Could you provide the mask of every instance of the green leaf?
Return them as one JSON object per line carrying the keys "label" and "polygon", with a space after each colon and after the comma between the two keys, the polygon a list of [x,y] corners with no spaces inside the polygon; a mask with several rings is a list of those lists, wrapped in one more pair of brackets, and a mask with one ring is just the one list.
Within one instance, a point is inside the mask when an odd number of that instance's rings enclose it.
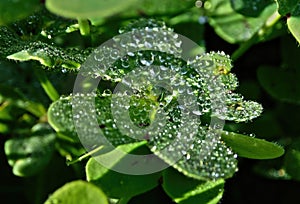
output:
{"label": "green leaf", "polygon": [[139,11],[149,16],[158,15],[164,15],[180,13],[184,12],[184,10],[185,10],[193,6],[194,6],[194,2],[185,1],[179,0],[166,0],[162,1],[158,0],[142,0],[136,5],[135,9],[136,11],[135,12]]}
{"label": "green leaf", "polygon": [[0,11],[1,9],[0,18],[0,25],[6,24],[15,21],[19,20],[28,16],[40,7],[40,1],[38,0],[21,0],[17,1],[9,0],[1,0],[0,5]]}
{"label": "green leaf", "polygon": [[268,19],[276,10],[276,4],[271,4],[264,9],[257,17],[250,17],[244,16],[238,13],[232,8],[230,4],[230,0],[218,1],[220,0],[211,0],[210,3],[209,10],[208,8],[210,18],[209,19],[210,24],[215,30],[218,35],[230,43],[237,43],[244,42],[252,38],[265,24]]}
{"label": "green leaf", "polygon": [[223,131],[221,135],[223,141],[235,152],[241,157],[249,158],[254,159],[271,159],[279,157],[283,155],[284,153],[284,149],[280,146],[277,144],[266,141],[262,139],[259,139],[252,137],[236,133],[231,132]]}
{"label": "green leaf", "polygon": [[4,26],[0,27],[1,36],[0,34],[0,57],[19,61],[27,61],[32,60],[39,61],[43,65],[50,68],[60,70],[64,72],[69,71],[78,71],[80,66],[86,59],[86,58],[90,53],[92,49],[81,50],[74,48],[69,48],[65,49],[39,41],[32,42],[23,40],[18,36],[10,29]]}
{"label": "green leaf", "polygon": [[284,157],[284,160],[283,167],[288,175],[293,179],[300,181],[300,174],[299,170],[300,166],[300,141],[297,137],[297,139],[293,140],[291,144],[288,148]]}
{"label": "green leaf", "polygon": [[[164,15],[165,16],[172,16],[178,14],[183,13],[188,9],[193,7],[194,6],[194,2],[190,1],[176,0],[163,0],[165,1],[157,0],[139,0],[138,3],[133,4],[129,7],[128,8],[123,10],[120,14],[121,17],[126,18],[140,18],[141,14],[144,16],[154,16],[152,17]],[[91,22],[93,25],[97,25],[102,24],[104,19],[101,17],[92,17],[94,18],[90,18]]]}
{"label": "green leaf", "polygon": [[163,188],[168,195],[177,203],[182,204],[193,204],[198,203],[217,204],[222,197],[224,190],[224,179],[219,179],[215,181],[202,181],[196,180],[189,178],[178,172],[172,168],[169,168],[163,172]]}
{"label": "green leaf", "polygon": [[18,176],[31,176],[37,173],[45,167],[49,162],[52,156],[54,148],[54,144],[56,136],[51,130],[49,126],[44,124],[37,124],[32,128],[32,132],[31,136],[27,137],[17,137],[10,139],[5,142],[5,153],[8,159],[8,163],[13,167],[13,173]]}
{"label": "green leaf", "polygon": [[78,180],[66,184],[60,188],[55,191],[45,202],[45,204],[61,203],[66,204],[85,204],[89,203],[94,204],[108,204],[108,202],[107,198],[100,188],[99,188],[94,185],[84,181]]}
{"label": "green leaf", "polygon": [[[299,29],[300,25],[300,16],[298,15],[296,16],[292,16],[288,18],[287,23],[289,29],[292,34],[298,42],[299,44],[300,42],[300,33]],[[300,11],[300,5],[299,7],[299,13]]]}
{"label": "green leaf", "polygon": [[111,16],[115,14],[125,10],[136,3],[136,0],[125,0],[121,1],[117,0],[108,0],[104,1],[94,0],[67,0],[63,1],[57,0],[46,0],[46,8],[55,14],[63,16],[69,18],[73,18],[78,19],[76,18],[86,19],[98,17],[104,17]]}
{"label": "green leaf", "polygon": [[260,67],[257,71],[258,80],[262,86],[270,95],[278,100],[286,102],[299,104],[300,102],[300,90],[298,85],[299,85],[300,72],[298,70],[290,69],[279,69],[274,67],[270,67],[264,66],[265,67]]}
{"label": "green leaf", "polygon": [[[199,179],[203,179],[219,177],[230,177],[236,170],[236,161],[232,152],[222,143],[218,140],[214,140],[216,144],[210,144],[205,141],[205,137],[207,137],[206,129],[201,129],[195,141],[195,146],[192,150],[184,143],[177,147],[183,151],[190,150],[185,154],[179,151],[161,153],[159,150],[163,148],[173,140],[180,127],[174,123],[169,121],[164,127],[165,131],[162,131],[151,139],[150,145],[153,152],[169,164],[173,165],[176,158],[183,158],[175,164],[175,167],[189,176]],[[74,118],[73,117],[71,99],[78,101],[84,105],[85,110],[92,110],[94,109],[84,102],[89,98],[93,99],[95,96],[91,95],[77,95],[70,97],[62,98],[51,105],[48,111],[48,121],[57,132],[69,132],[76,135],[76,131],[73,122]],[[133,139],[123,135],[112,120],[111,109],[111,96],[102,97],[96,96],[96,103],[97,119],[104,135],[113,145],[118,145],[133,142]],[[136,98],[134,102],[135,106],[131,105],[128,112],[137,116],[136,113],[141,113],[140,118],[138,117],[131,120],[138,124],[147,122],[147,113],[145,103],[147,100],[138,99]],[[85,131],[87,135],[91,135],[99,129],[99,127],[83,123],[77,124],[79,129]],[[201,147],[210,146],[215,146],[214,152],[207,157],[204,157],[207,153],[205,149],[202,152]],[[83,138],[89,143],[94,146],[97,142],[97,137],[90,137],[92,136]],[[178,120],[177,112],[174,108],[172,113],[169,113],[175,122]],[[121,115],[117,118],[120,122],[129,120],[125,116]],[[78,115],[78,118],[84,118],[89,116],[94,113],[92,111],[91,114],[86,114]],[[183,135],[188,134],[189,130],[184,130],[180,131]],[[210,133],[208,137],[214,137],[219,138],[214,133]],[[139,112],[144,109],[146,113]],[[222,157],[218,156],[222,153]]]}
{"label": "green leaf", "polygon": [[[113,166],[117,165],[122,168],[127,168],[128,164],[126,164],[126,155],[120,156],[114,149],[113,151],[95,157],[90,159],[87,164],[86,167],[87,180],[100,187],[109,197],[122,199],[127,200],[134,196],[145,192],[155,187],[159,184],[160,173],[155,173],[144,175],[129,175],[120,173],[102,166],[96,159],[106,160],[105,161],[109,166]],[[121,145],[115,149],[120,150],[129,154],[142,154],[149,153],[149,151],[146,147],[144,142],[136,143]]]}
{"label": "green leaf", "polygon": [[48,121],[49,123],[55,131],[59,133],[72,134],[77,131],[75,131],[75,129],[73,121],[72,108],[71,104],[68,99],[60,99],[53,103],[52,103],[48,109]]}
{"label": "green leaf", "polygon": [[298,0],[276,0],[279,14],[283,16],[284,16],[289,13],[293,12],[298,5],[299,5],[300,1]]}
{"label": "green leaf", "polygon": [[47,67],[53,68],[60,67],[65,70],[72,71],[77,71],[81,64],[85,59],[86,54],[82,51],[74,49],[64,50],[60,48],[52,46],[42,42],[35,42],[27,44],[20,49],[21,50],[6,57],[9,59],[21,61],[25,61],[34,60],[39,61],[43,65]]}
{"label": "green leaf", "polygon": [[255,17],[259,16],[263,10],[267,8],[270,4],[274,3],[274,1],[272,0],[250,0],[252,1],[244,0],[232,0],[230,1],[233,9],[238,12],[246,16],[250,16]]}
{"label": "green leaf", "polygon": [[[210,130],[206,127],[199,127],[197,134],[194,137],[192,141],[190,141],[188,130],[185,131],[183,127],[180,127],[184,130],[175,130],[169,127],[174,125],[167,122],[165,126],[164,131],[157,136],[149,143],[152,152],[167,163],[171,165],[180,172],[189,177],[200,180],[212,180],[222,178],[230,178],[237,170],[237,163],[236,156],[229,147],[228,147],[221,141],[218,133],[214,130]],[[175,138],[176,134],[181,135],[186,135],[182,138]],[[187,138],[182,143],[183,138]]]}
{"label": "green leaf", "polygon": [[[89,136],[85,137],[86,142],[92,145],[99,143],[96,137],[91,136],[95,136],[95,132],[99,132],[99,127],[103,133],[106,138],[114,145],[118,145],[126,143],[134,142],[135,140],[122,134],[116,127],[116,126],[112,119],[111,102],[111,95],[104,96],[104,94],[96,96],[92,94],[80,94],[67,97],[62,97],[51,105],[48,110],[48,122],[56,131],[69,136],[75,141],[78,141],[77,132],[74,125],[74,116],[78,119],[81,118],[89,117],[95,114],[94,109],[88,101],[95,100],[95,104],[96,112],[97,121],[99,121],[99,126],[90,126],[92,125],[82,122],[76,127],[80,129],[84,132]],[[78,101],[77,106],[85,109],[82,115],[76,115],[72,108],[72,101]],[[90,122],[90,117],[85,120]],[[79,120],[83,122],[83,119]]]}
{"label": "green leaf", "polygon": [[6,124],[1,122],[0,125],[0,132],[1,134],[5,134],[9,133],[9,125]]}
{"label": "green leaf", "polygon": [[277,0],[278,11],[282,16],[286,16],[287,14],[287,22],[288,28],[292,34],[300,44],[300,34],[299,30],[300,22],[300,1],[298,0]]}

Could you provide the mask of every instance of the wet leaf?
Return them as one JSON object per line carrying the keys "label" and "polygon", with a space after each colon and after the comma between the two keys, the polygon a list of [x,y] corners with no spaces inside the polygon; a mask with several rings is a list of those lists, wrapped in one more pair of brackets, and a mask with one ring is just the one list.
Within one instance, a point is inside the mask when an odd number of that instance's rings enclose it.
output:
{"label": "wet leaf", "polygon": [[78,180],[66,184],[60,188],[58,189],[51,195],[49,197],[45,202],[45,204],[61,203],[68,204],[75,204],[73,203],[82,204],[90,203],[97,204],[108,204],[108,201],[106,196],[102,191],[101,189],[90,183],[84,181]]}
{"label": "wet leaf", "polygon": [[[207,128],[199,127],[198,117],[207,114],[212,117],[239,122],[247,121],[259,116],[262,110],[261,104],[250,101],[245,101],[241,95],[232,92],[238,87],[237,77],[230,72],[232,67],[230,57],[223,52],[213,52],[196,56],[187,62],[180,58],[181,49],[179,38],[161,21],[141,19],[140,21],[134,21],[119,32],[124,34],[132,32],[141,36],[138,41],[131,39],[124,39],[117,36],[113,40],[115,44],[114,48],[105,46],[97,48],[81,68],[82,73],[93,78],[102,77],[107,81],[119,82],[113,95],[109,89],[102,93],[80,93],[62,98],[51,105],[48,112],[49,122],[55,130],[61,133],[70,133],[74,135],[78,134],[88,151],[92,151],[98,147],[103,146],[102,153],[111,150],[105,139],[115,146],[132,143],[138,140],[147,141],[151,151],[164,161],[188,176],[196,179],[205,180],[231,177],[237,169],[236,155],[221,140],[220,136],[213,127]],[[187,104],[196,104],[196,109],[187,109],[181,103],[181,99]],[[136,52],[130,52],[125,45],[136,48],[143,49]],[[160,31],[163,31],[164,38],[169,37],[167,42],[153,40],[162,38]],[[168,87],[157,87],[156,84],[167,84]],[[157,51],[148,51],[149,46]],[[151,37],[144,38],[151,32]],[[186,89],[185,85],[191,89]]]}
{"label": "wet leaf", "polygon": [[[212,180],[222,178],[230,178],[237,170],[237,163],[236,156],[229,147],[226,146],[220,139],[218,133],[213,130],[209,130],[205,127],[200,127],[197,134],[184,132],[188,130],[171,130],[167,123],[164,133],[154,138],[154,140],[150,142],[151,151],[180,172],[189,177],[200,180]],[[173,132],[173,138],[169,135]],[[177,135],[183,135],[182,137],[178,137]]]}
{"label": "wet leaf", "polygon": [[85,50],[81,50],[74,48],[65,49],[39,41],[31,42],[32,41],[21,40],[21,38],[14,33],[14,31],[9,28],[2,26],[0,29],[1,33],[0,38],[0,57],[4,59],[9,59],[19,61],[25,61],[34,60],[39,62],[46,67],[60,71],[67,72],[76,72],[84,61],[91,51],[90,49]]}
{"label": "wet leaf", "polygon": [[231,147],[234,152],[238,154],[238,156],[247,158],[256,159],[271,159],[279,157],[283,155],[284,153],[284,149],[279,145],[265,140],[252,137],[236,133],[223,131],[221,135],[222,140],[230,147]]}
{"label": "wet leaf", "polygon": [[[111,109],[111,96],[96,96],[92,94],[84,95],[78,95],[67,97],[63,97],[51,105],[48,110],[48,119],[49,123],[56,131],[66,135],[70,136],[73,140],[78,141],[77,130],[81,130],[83,134],[82,134],[80,139],[93,146],[99,144],[99,131],[114,145],[118,145],[135,141],[132,138],[125,136],[117,129],[114,121],[113,120]],[[94,120],[100,122],[94,127],[89,121]],[[96,110],[92,107],[93,103],[89,103],[95,99],[96,100],[95,105]],[[82,110],[81,114],[78,113],[81,111],[73,111],[78,106],[78,110],[84,109],[84,111]],[[74,102],[71,101],[77,101],[75,108]],[[76,129],[74,123],[76,121]]]}
{"label": "wet leaf", "polygon": [[70,71],[75,71],[79,68],[81,63],[83,62],[85,58],[83,52],[75,49],[71,50],[63,50],[57,47],[52,46],[42,42],[35,42],[27,44],[23,47],[19,47],[19,51],[6,57],[9,59],[20,61],[25,61],[34,60],[38,61],[43,65],[51,68],[60,67],[63,69]]}

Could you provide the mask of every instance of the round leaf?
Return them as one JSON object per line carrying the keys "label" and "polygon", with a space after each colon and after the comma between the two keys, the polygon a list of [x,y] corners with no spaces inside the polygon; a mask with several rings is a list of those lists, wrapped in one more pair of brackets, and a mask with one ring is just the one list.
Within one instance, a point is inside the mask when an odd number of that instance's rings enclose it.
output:
{"label": "round leaf", "polygon": [[89,203],[96,204],[108,204],[107,198],[100,188],[99,188],[94,185],[87,182],[78,180],[79,181],[74,181],[66,184],[54,192],[45,202],[45,204],[61,203],[66,204],[85,204]]}
{"label": "round leaf", "polygon": [[279,157],[283,155],[284,153],[284,149],[280,146],[274,143],[269,142],[264,140],[236,133],[223,131],[221,135],[222,139],[227,145],[231,147],[234,152],[235,152],[241,157],[249,158],[254,159],[271,159]]}
{"label": "round leaf", "polygon": [[130,6],[136,3],[136,0],[125,0],[121,1],[117,0],[104,0],[106,1],[100,0],[63,0],[65,1],[57,0],[47,0],[46,3],[46,8],[52,12],[58,15],[60,15],[69,18],[86,18],[101,17],[105,17],[113,15],[121,11],[125,10]]}

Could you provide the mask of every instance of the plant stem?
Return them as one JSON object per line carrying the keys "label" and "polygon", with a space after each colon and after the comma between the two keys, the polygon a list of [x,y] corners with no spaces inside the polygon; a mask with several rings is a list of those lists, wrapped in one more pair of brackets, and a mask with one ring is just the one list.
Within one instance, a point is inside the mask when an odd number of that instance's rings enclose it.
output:
{"label": "plant stem", "polygon": [[90,27],[89,23],[87,19],[78,19],[78,21],[80,32],[82,36],[86,36],[90,34]]}
{"label": "plant stem", "polygon": [[255,34],[253,37],[244,43],[242,43],[238,49],[234,51],[234,52],[231,57],[232,60],[235,61],[247,51],[250,47],[256,43],[258,38],[257,37]]}
{"label": "plant stem", "polygon": [[34,72],[40,82],[41,85],[44,90],[48,96],[52,101],[55,101],[59,99],[59,95],[58,93],[52,84],[49,80],[44,71],[40,70],[41,69],[36,68]]}
{"label": "plant stem", "polygon": [[68,165],[73,164],[77,162],[81,161],[86,158],[90,156],[95,153],[96,153],[101,150],[104,146],[100,146],[96,148],[87,153],[72,161],[68,161],[67,163]]}

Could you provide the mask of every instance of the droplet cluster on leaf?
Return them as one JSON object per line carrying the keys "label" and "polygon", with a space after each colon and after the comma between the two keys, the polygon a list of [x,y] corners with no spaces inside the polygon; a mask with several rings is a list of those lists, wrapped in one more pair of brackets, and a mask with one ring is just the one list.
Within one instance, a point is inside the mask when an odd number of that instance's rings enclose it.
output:
{"label": "droplet cluster on leaf", "polygon": [[236,76],[230,72],[232,67],[230,58],[223,52],[213,52],[201,55],[187,61],[181,58],[182,49],[180,40],[176,34],[162,22],[142,19],[131,24],[121,30],[122,36],[116,36],[111,44],[102,46],[96,49],[83,65],[80,70],[83,75],[95,78],[100,77],[107,81],[120,83],[112,91],[78,94],[63,97],[52,105],[49,110],[49,121],[56,130],[73,134],[79,131],[90,150],[105,143],[107,139],[112,145],[117,145],[135,142],[139,140],[146,140],[151,151],[167,163],[171,165],[186,175],[198,179],[214,179],[231,177],[237,169],[236,154],[222,142],[219,132],[220,128],[217,124],[207,127],[199,117],[208,114],[212,117],[238,122],[244,122],[259,116],[262,111],[261,105],[252,101],[245,101],[241,95],[233,92],[239,86]]}

